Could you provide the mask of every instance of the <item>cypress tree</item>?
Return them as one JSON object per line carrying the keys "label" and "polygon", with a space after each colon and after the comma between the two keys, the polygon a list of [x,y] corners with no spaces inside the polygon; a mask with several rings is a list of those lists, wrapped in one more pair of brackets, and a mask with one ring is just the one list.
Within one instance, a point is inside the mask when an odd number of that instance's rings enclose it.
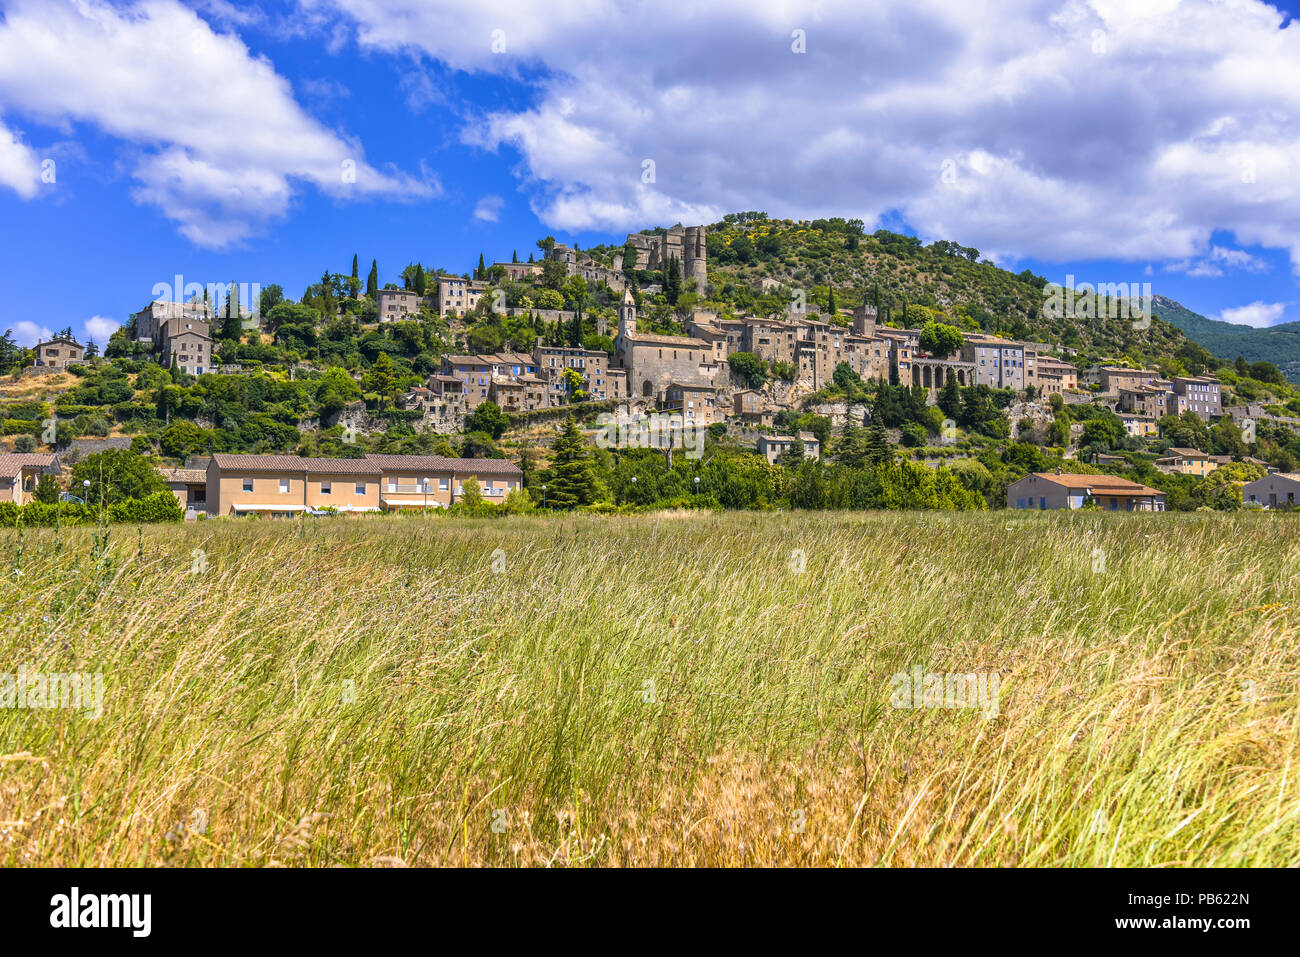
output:
{"label": "cypress tree", "polygon": [[379,284],[377,266],[377,260],[372,260],[372,266],[367,279],[366,288],[366,295],[372,299],[377,299]]}

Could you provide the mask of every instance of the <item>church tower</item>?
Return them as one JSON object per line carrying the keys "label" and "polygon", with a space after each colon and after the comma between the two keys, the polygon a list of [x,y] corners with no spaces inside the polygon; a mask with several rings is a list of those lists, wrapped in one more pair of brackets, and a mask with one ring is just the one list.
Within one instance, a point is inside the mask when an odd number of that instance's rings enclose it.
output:
{"label": "church tower", "polygon": [[635,300],[630,289],[627,289],[619,307],[618,316],[618,333],[620,338],[625,339],[636,334],[637,327],[637,309]]}

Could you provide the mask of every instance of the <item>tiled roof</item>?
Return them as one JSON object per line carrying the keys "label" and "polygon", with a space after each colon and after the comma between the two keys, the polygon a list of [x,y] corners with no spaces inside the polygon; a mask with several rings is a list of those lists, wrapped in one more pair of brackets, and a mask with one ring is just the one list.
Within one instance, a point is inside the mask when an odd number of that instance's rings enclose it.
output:
{"label": "tiled roof", "polygon": [[0,478],[11,479],[17,477],[23,468],[48,468],[54,465],[56,461],[55,455],[51,453],[0,453]]}
{"label": "tiled roof", "polygon": [[711,346],[709,342],[691,337],[636,333],[632,333],[628,338],[635,342],[666,345],[709,350]]}
{"label": "tiled roof", "polygon": [[211,457],[220,469],[231,470],[290,472],[302,471],[323,474],[352,474],[375,475],[380,473],[380,467],[364,458],[309,458],[292,455],[233,454],[217,453]]}
{"label": "tiled roof", "polygon": [[202,483],[206,481],[206,471],[202,469],[174,468],[158,468],[159,473],[166,482]]}
{"label": "tiled roof", "polygon": [[1032,473],[1037,477],[1071,489],[1093,489],[1112,492],[1144,495],[1165,494],[1159,491],[1117,476],[1101,474],[1064,473],[1060,474],[1046,473]]}
{"label": "tiled roof", "polygon": [[514,463],[504,459],[457,458],[439,456],[429,456],[382,454],[367,454],[366,460],[385,470],[412,470],[434,472],[452,472],[463,474],[523,475],[521,471]]}

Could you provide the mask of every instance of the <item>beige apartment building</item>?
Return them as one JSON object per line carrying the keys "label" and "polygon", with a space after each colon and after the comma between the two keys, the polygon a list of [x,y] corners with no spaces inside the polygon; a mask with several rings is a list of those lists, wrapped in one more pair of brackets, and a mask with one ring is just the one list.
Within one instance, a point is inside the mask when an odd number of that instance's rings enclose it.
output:
{"label": "beige apartment building", "polygon": [[229,454],[217,453],[212,456],[207,469],[206,505],[208,514],[216,516],[259,514],[282,517],[328,509],[346,512],[374,512],[380,510],[380,466],[365,459],[306,458],[295,455]]}
{"label": "beige apartment building", "polygon": [[1043,394],[1060,394],[1068,391],[1072,391],[1078,388],[1078,369],[1072,364],[1051,358],[1038,358],[1036,371],[1038,387]]}
{"label": "beige apartment building", "polygon": [[21,506],[31,501],[41,474],[58,474],[57,457],[52,453],[0,453],[0,502],[11,502]]}
{"label": "beige apartment building", "polygon": [[284,517],[327,510],[350,513],[448,507],[462,499],[466,481],[476,479],[485,502],[500,504],[510,492],[522,487],[522,471],[508,460],[372,454],[360,459],[306,458],[295,455],[241,455],[213,454],[206,473],[206,503],[208,514],[218,516],[257,514]]}
{"label": "beige apartment building", "polygon": [[522,488],[523,472],[513,463],[503,459],[468,459],[437,456],[420,456],[369,454],[365,459],[380,470],[380,505],[385,511],[445,508],[462,500],[465,482],[471,479],[477,480],[484,502],[500,505],[512,491]]}

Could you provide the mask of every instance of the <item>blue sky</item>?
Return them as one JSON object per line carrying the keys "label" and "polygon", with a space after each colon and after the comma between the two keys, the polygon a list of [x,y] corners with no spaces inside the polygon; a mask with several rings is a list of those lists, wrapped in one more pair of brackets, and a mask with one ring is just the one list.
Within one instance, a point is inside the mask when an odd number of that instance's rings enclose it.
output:
{"label": "blue sky", "polygon": [[295,298],[325,270],[347,272],[354,251],[388,282],[411,260],[463,272],[478,260],[526,256],[547,233],[586,247],[646,226],[713,221],[726,212],[759,208],[781,217],[851,216],[977,247],[1003,265],[1079,282],[1142,282],[1206,315],[1260,325],[1300,318],[1300,30],[1284,9],[1255,2],[1005,0],[984,10],[979,4],[720,1],[705,8],[591,0],[530,6],[491,0],[313,0],[277,4],[0,0],[0,220],[4,225],[1,323],[24,341],[66,325],[100,340],[178,273],[189,282],[278,282]]}

